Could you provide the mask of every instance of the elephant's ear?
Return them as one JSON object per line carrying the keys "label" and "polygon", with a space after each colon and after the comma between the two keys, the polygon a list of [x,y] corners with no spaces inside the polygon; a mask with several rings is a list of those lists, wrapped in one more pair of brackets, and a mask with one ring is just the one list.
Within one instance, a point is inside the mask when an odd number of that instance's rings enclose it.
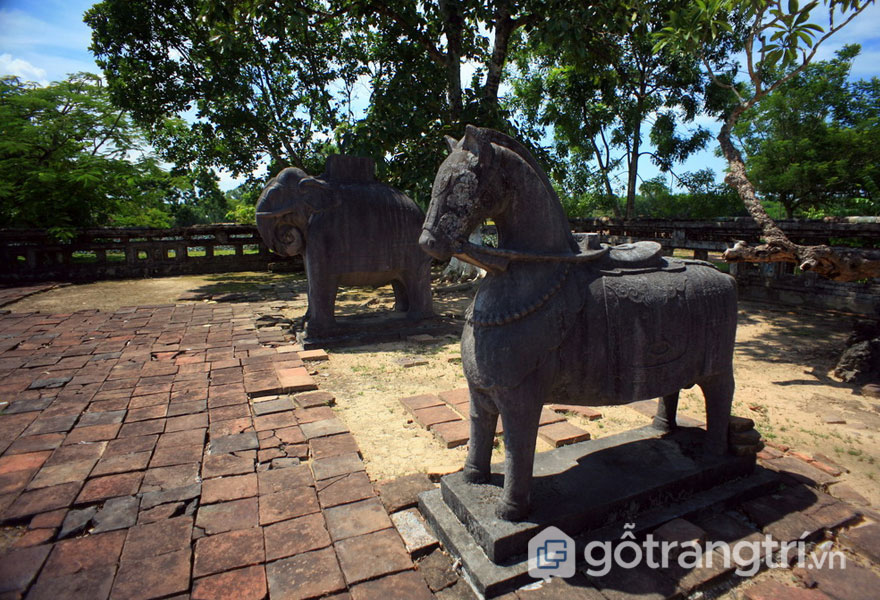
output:
{"label": "elephant's ear", "polygon": [[332,185],[320,179],[313,177],[306,177],[299,181],[298,189],[303,195],[303,201],[313,212],[321,212],[334,208],[340,204],[340,200],[338,196],[335,192]]}

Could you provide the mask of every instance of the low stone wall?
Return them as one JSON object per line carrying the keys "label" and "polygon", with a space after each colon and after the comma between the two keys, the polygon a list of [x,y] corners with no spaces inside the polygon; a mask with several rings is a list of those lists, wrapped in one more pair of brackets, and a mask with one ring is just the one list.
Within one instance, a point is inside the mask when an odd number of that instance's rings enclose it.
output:
{"label": "low stone wall", "polygon": [[63,243],[55,240],[44,230],[0,230],[0,282],[11,284],[39,281],[89,281],[107,279],[149,277],[191,274],[267,270],[270,263],[279,262],[288,269],[302,270],[302,259],[283,259],[271,253],[261,240],[256,227],[247,225],[209,225],[169,229],[152,229],[138,228],[82,230],[71,242]]}
{"label": "low stone wall", "polygon": [[[81,231],[71,243],[61,243],[51,238],[45,230],[0,230],[0,283],[15,284],[43,281],[80,281],[258,270],[302,271],[302,258],[286,259],[271,253],[261,240],[256,227],[247,225],[208,225],[171,229],[105,229]],[[827,281],[809,274],[793,274],[792,265],[744,265],[730,265],[731,273],[738,278],[741,298],[778,302],[787,305],[836,310],[880,319],[880,283],[839,283]],[[580,232],[598,232],[603,242],[617,244],[640,240],[658,241],[669,255],[676,249],[691,250],[696,258],[707,259],[709,252],[721,252],[738,240],[756,243],[761,233],[751,218],[733,218],[710,221],[658,220],[643,219],[630,221],[602,218],[571,220],[572,230]],[[796,243],[840,245],[853,241],[880,249],[880,217],[853,217],[830,220],[782,220],[777,223]],[[495,228],[489,227],[485,231],[492,234]]]}
{"label": "low stone wall", "polygon": [[[829,281],[810,273],[795,273],[794,265],[782,263],[764,264],[742,264],[729,264],[730,272],[737,279],[740,298],[777,303],[794,307],[841,311],[871,318],[880,318],[880,282],[845,283]],[[739,239],[753,244],[759,242],[760,230],[752,219],[743,217],[710,221],[639,220],[629,222],[612,219],[572,219],[573,230],[581,232],[597,232],[604,243],[616,244],[644,240],[652,240],[660,243],[668,255],[677,249],[692,250],[695,258],[706,260],[711,252],[720,252],[731,246]],[[880,217],[854,217],[823,221],[809,220],[782,220],[776,222],[794,243],[809,245],[825,244],[842,245],[854,242],[864,246],[880,248]]]}
{"label": "low stone wall", "polygon": [[[757,243],[760,238],[760,229],[750,217],[738,217],[704,221],[641,219],[629,221],[606,218],[574,219],[570,221],[573,231],[582,232],[596,232],[610,243],[625,243],[638,240],[653,240],[670,249],[685,249],[707,251],[722,251],[741,239],[749,243]],[[786,233],[793,242],[806,245],[841,245],[854,242],[880,248],[880,217],[847,217],[842,218],[819,220],[794,219],[777,221],[777,225]]]}

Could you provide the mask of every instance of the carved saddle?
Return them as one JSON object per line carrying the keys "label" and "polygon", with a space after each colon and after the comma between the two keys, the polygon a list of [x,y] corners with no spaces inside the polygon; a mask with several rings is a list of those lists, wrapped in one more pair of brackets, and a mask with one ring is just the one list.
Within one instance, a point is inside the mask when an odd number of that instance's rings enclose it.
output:
{"label": "carved saddle", "polygon": [[643,241],[613,246],[609,247],[600,243],[598,234],[590,233],[586,234],[573,234],[581,250],[581,254],[587,254],[603,247],[608,247],[610,251],[597,261],[595,266],[607,274],[617,274],[663,270],[667,270],[671,267],[684,266],[674,264],[678,261],[664,261],[661,244],[653,241]]}

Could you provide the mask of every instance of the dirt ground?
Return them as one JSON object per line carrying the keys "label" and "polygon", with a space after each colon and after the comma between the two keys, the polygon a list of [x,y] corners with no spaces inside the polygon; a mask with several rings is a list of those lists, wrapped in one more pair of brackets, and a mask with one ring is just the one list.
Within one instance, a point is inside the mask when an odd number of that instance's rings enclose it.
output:
{"label": "dirt ground", "polygon": [[[838,382],[828,376],[843,348],[853,320],[846,316],[799,311],[746,301],[740,302],[735,368],[737,386],[733,413],[752,418],[765,439],[811,454],[822,453],[850,472],[843,478],[876,506],[880,506],[880,440],[880,401],[860,396],[856,387]],[[338,411],[359,442],[369,474],[374,480],[423,471],[442,472],[459,468],[464,461],[465,448],[446,450],[431,434],[412,422],[398,399],[420,393],[444,391],[467,386],[461,371],[458,338],[447,336],[425,343],[403,342],[329,351],[332,360],[314,365],[320,387],[335,394]],[[268,309],[292,318],[302,317],[306,309],[305,282],[302,277],[261,273],[230,274],[119,281],[70,286],[40,293],[5,308],[15,311],[67,312],[84,308],[111,310],[124,306],[182,302],[245,301],[265,302]],[[591,422],[573,415],[570,420],[597,438],[649,423],[648,418],[626,407],[602,407],[603,418]],[[394,302],[390,287],[371,290],[354,288],[339,290],[338,314],[389,310]],[[472,291],[434,294],[437,313],[462,315]],[[702,394],[695,388],[682,392],[681,411],[703,420]],[[413,355],[428,358],[428,365],[405,368],[396,361]],[[214,299],[192,301],[194,294]],[[502,460],[500,443],[496,449],[496,459]],[[539,439],[539,450],[550,449]]]}

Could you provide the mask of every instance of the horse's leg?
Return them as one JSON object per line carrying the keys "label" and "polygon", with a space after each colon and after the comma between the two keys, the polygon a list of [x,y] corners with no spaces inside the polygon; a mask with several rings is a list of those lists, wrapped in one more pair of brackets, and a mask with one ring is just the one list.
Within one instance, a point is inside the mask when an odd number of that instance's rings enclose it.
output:
{"label": "horse's leg", "polygon": [[470,386],[470,437],[467,457],[464,469],[465,480],[471,483],[484,483],[489,479],[491,457],[494,441],[494,437],[498,416],[498,409],[489,395],[482,391]]}
{"label": "horse's leg", "polygon": [[676,428],[676,417],[679,398],[679,391],[675,392],[659,398],[657,413],[653,419],[653,426],[658,429],[665,432],[671,431]]}
{"label": "horse's leg", "polygon": [[538,425],[542,408],[543,392],[530,385],[522,384],[519,388],[512,390],[504,397],[500,399],[501,416],[503,421],[506,459],[503,499],[495,511],[500,518],[510,521],[522,520],[529,513],[531,483]]}
{"label": "horse's leg", "polygon": [[728,448],[728,432],[730,412],[734,391],[734,381],[732,367],[730,369],[699,382],[705,398],[707,426],[706,447],[707,453],[718,455],[726,453]]}

